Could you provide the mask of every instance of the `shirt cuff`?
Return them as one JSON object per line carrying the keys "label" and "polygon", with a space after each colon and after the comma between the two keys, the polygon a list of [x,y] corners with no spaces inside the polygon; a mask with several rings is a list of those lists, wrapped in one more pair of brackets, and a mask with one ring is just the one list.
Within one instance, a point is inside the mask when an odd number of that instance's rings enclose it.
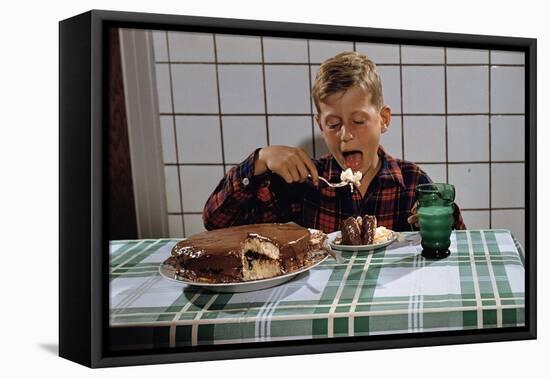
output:
{"label": "shirt cuff", "polygon": [[240,191],[244,190],[247,191],[252,191],[256,190],[260,187],[269,185],[271,172],[267,172],[260,175],[255,176],[254,173],[255,164],[260,148],[258,148],[236,167],[234,174],[233,185],[234,183],[234,189]]}

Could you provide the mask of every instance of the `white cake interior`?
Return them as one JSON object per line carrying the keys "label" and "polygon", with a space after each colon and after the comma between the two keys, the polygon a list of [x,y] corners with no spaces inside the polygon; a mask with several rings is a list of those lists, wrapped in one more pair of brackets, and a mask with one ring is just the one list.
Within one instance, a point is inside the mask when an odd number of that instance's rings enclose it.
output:
{"label": "white cake interior", "polygon": [[279,258],[279,248],[267,239],[257,235],[252,235],[245,240],[242,249],[242,254],[243,276],[244,280],[252,280],[273,277],[281,274],[281,270]]}

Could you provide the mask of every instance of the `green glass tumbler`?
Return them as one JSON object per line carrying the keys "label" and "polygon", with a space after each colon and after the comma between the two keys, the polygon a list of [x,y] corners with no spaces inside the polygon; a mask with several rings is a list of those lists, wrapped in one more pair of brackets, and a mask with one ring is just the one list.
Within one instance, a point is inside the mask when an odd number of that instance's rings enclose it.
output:
{"label": "green glass tumbler", "polygon": [[420,227],[421,243],[423,249],[422,256],[426,258],[437,259],[445,258],[450,255],[450,237],[454,220],[454,210],[453,205],[455,197],[455,189],[453,185],[444,183],[430,183],[418,185],[416,189],[416,193],[418,202],[418,219]]}

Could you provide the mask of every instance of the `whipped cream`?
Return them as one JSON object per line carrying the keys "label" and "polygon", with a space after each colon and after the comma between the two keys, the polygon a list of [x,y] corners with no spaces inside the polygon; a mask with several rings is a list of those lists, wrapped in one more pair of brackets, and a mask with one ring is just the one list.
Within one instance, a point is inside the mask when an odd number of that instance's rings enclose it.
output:
{"label": "whipped cream", "polygon": [[341,173],[340,178],[341,182],[344,182],[349,184],[352,192],[353,192],[353,187],[354,185],[358,187],[360,186],[362,177],[362,173],[359,171],[354,172],[349,168],[347,169]]}

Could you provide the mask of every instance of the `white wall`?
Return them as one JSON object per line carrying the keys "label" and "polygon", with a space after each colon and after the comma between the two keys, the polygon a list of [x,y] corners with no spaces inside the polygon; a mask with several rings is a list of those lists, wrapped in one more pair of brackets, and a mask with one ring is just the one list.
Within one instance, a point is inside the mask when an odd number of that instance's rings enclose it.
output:
{"label": "white wall", "polygon": [[171,237],[187,236],[203,230],[201,212],[206,200],[225,171],[245,158],[257,147],[279,144],[303,147],[313,158],[328,152],[313,120],[314,106],[309,93],[320,63],[341,51],[356,51],[367,54],[378,66],[382,81],[385,102],[392,108],[393,118],[389,132],[383,135],[382,143],[391,155],[418,163],[435,181],[454,183],[467,227],[471,229],[505,228],[511,230],[520,243],[524,245],[524,178],[525,174],[524,135],[524,52],[383,44],[351,41],[331,41],[181,32],[153,31],[154,54],[167,183]]}

